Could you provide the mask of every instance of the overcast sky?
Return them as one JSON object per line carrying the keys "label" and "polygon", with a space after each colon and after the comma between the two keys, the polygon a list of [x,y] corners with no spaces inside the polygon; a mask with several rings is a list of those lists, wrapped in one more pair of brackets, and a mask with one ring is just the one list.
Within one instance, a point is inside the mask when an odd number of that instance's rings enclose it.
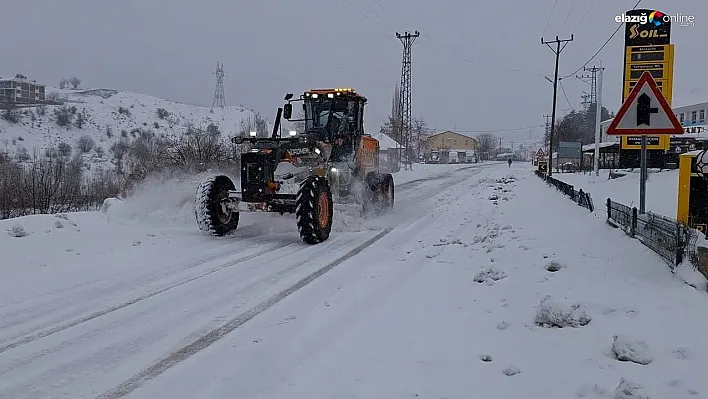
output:
{"label": "overcast sky", "polygon": [[[560,75],[568,75],[586,62],[618,26],[613,17],[634,6],[636,0],[558,0],[546,29],[555,0],[504,0],[482,1],[456,0],[283,0],[169,0],[3,0],[0,9],[3,16],[0,26],[0,77],[20,73],[54,86],[65,76],[78,76],[86,87],[112,88],[148,94],[186,103],[211,106],[214,88],[214,70],[217,59],[226,65],[225,93],[228,105],[242,104],[272,119],[286,92],[299,93],[309,88],[351,86],[369,98],[366,121],[368,131],[376,131],[389,112],[394,85],[400,80],[402,46],[394,32],[418,29],[422,34],[413,47],[413,115],[424,117],[432,128],[464,131],[520,129],[498,133],[509,142],[529,137],[528,126],[543,125],[543,114],[551,112],[553,85],[542,77],[553,77],[554,55],[540,40],[542,34],[547,38],[576,36],[561,54]],[[708,61],[706,39],[708,35],[708,8],[703,0],[644,0],[639,7],[695,16],[695,27],[673,26],[672,41],[676,46],[674,106],[708,100]],[[606,69],[603,94],[604,105],[613,112],[620,106],[623,45],[622,29],[589,66],[601,61]],[[558,99],[559,118],[572,107],[581,108],[581,93],[590,86],[570,77],[562,83],[571,105],[560,91]]]}

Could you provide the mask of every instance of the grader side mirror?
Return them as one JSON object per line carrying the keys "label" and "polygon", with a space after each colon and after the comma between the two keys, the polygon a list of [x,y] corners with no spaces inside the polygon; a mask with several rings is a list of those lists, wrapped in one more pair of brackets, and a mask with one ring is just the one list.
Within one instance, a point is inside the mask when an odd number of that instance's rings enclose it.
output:
{"label": "grader side mirror", "polygon": [[283,110],[283,117],[287,120],[289,120],[292,116],[292,104],[290,103],[288,103],[284,105]]}

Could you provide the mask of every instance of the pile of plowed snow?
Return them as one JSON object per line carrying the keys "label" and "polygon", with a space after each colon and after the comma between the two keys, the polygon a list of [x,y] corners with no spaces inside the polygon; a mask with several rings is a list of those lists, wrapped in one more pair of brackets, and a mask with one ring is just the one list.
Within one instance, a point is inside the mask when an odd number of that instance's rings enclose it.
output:
{"label": "pile of plowed snow", "polygon": [[209,171],[195,175],[189,175],[182,173],[165,173],[148,179],[133,189],[124,199],[112,198],[106,200],[102,209],[109,217],[113,221],[121,220],[125,221],[147,223],[153,225],[182,225],[195,223],[194,209],[195,193],[200,182],[216,174],[225,174],[234,180],[235,186],[239,184],[230,171]]}

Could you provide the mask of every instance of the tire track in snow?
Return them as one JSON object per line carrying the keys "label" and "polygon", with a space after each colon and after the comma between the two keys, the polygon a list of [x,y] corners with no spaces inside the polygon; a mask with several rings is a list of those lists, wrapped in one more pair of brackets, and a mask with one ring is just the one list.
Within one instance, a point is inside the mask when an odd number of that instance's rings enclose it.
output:
{"label": "tire track in snow", "polygon": [[[218,272],[224,269],[235,266],[247,261],[266,254],[277,248],[284,248],[277,245],[269,245],[266,249],[250,254],[220,265],[200,274],[176,282],[121,303],[95,312],[80,318],[35,333],[1,346],[0,347],[0,354],[23,345],[27,344],[84,323],[113,312],[143,301],[165,292]],[[209,262],[224,256],[224,253],[207,258],[200,262],[191,265],[190,267],[198,266]],[[286,246],[289,247],[295,245],[294,243]]]}
{"label": "tire track in snow", "polygon": [[[48,323],[51,327],[47,328],[47,324],[33,329],[34,333],[25,332],[2,341],[8,342],[0,346],[0,354],[24,345],[57,333],[143,301],[170,290],[207,276],[229,267],[237,265],[269,252],[276,248],[282,248],[281,244],[270,245],[267,249],[240,258],[204,272],[165,286],[116,305],[105,308],[75,319],[69,322],[56,325]],[[207,263],[222,257],[229,256],[243,251],[242,248],[214,255],[182,265],[167,276],[163,274],[155,277],[152,281],[157,281],[178,273]],[[425,182],[438,180],[443,176],[448,177],[460,171],[475,169],[479,171],[486,166],[494,166],[490,164],[482,166],[472,166],[457,169],[451,173],[406,182],[398,187],[405,187],[400,191],[405,191]],[[145,276],[140,276],[140,281],[144,283],[146,279],[156,275],[152,273]],[[440,192],[439,185],[426,191]],[[134,278],[127,282],[123,282],[121,286],[138,281]],[[3,318],[7,320],[12,315],[7,315]],[[242,238],[239,242],[244,242],[248,238]],[[109,285],[111,289],[117,286]],[[104,285],[112,283],[108,281]],[[87,288],[83,285],[79,288]]]}
{"label": "tire track in snow", "polygon": [[239,327],[300,289],[304,287],[345,261],[353,257],[391,232],[393,230],[384,230],[339,258],[305,277],[284,290],[274,295],[247,311],[240,314],[221,326],[209,332],[187,345],[160,360],[124,382],[99,397],[99,399],[108,399],[121,398],[131,393],[145,382],[156,377],[172,367],[208,347]]}

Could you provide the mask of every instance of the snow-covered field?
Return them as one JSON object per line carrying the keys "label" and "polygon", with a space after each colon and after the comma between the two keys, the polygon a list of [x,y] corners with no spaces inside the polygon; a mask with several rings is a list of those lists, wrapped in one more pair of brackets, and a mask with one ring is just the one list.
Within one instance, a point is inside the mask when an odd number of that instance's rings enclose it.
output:
{"label": "snow-covered field", "polygon": [[245,215],[235,235],[217,239],[199,235],[192,218],[193,181],[166,182],[101,212],[19,218],[0,222],[0,231],[21,223],[28,236],[0,235],[0,250],[4,255],[0,273],[0,397],[6,398],[306,398],[356,397],[361,398],[643,398],[696,398],[708,395],[704,374],[708,361],[704,337],[708,324],[708,296],[673,277],[663,262],[649,250],[543,184],[526,165],[486,164],[474,165],[421,165],[396,177],[396,210],[382,219],[350,224],[339,221],[329,241],[312,247],[301,243],[291,216]]}
{"label": "snow-covered field", "polygon": [[[632,172],[623,170],[618,172],[627,175],[616,179],[608,179],[609,170],[601,170],[600,175],[576,173],[554,173],[553,177],[569,184],[574,185],[576,190],[581,189],[590,192],[596,206],[600,212],[604,210],[604,205],[608,197],[615,201],[631,207],[639,207],[639,169]],[[675,219],[677,215],[678,170],[660,171],[651,169],[648,175],[646,193],[646,210]]]}

